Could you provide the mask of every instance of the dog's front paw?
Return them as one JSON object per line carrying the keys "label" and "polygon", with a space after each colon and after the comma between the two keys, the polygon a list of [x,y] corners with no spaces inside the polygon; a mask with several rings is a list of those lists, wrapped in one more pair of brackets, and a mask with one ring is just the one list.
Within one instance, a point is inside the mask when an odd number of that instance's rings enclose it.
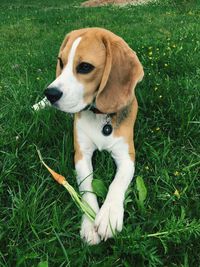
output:
{"label": "dog's front paw", "polygon": [[80,234],[82,239],[87,243],[90,245],[94,245],[100,243],[100,237],[97,232],[94,226],[94,223],[85,215],[83,215],[83,219],[82,221]]}
{"label": "dog's front paw", "polygon": [[98,233],[101,237],[101,240],[106,240],[111,237],[117,232],[115,231],[119,232],[122,230],[123,224],[123,220],[124,212],[123,203],[117,203],[113,202],[105,201],[99,212],[96,217],[95,222],[95,227]]}

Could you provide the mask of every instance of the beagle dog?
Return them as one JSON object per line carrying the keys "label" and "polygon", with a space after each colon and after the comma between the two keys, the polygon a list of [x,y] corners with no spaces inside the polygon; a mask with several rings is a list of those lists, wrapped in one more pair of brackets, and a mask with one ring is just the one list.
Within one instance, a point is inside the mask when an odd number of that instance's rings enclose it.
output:
{"label": "beagle dog", "polygon": [[[137,83],[141,81],[144,75],[143,68],[136,54],[123,39],[109,31],[101,28],[87,28],[73,31],[68,34],[61,45],[58,57],[56,73],[56,78],[48,87],[45,91],[46,98],[39,103],[33,106],[35,110],[49,104],[62,111],[75,114],[74,119],[74,137],[75,159],[75,166],[77,174],[77,181],[84,200],[88,202],[89,204],[97,214],[94,223],[85,215],[83,215],[80,234],[83,239],[90,245],[97,244],[102,240],[106,240],[122,230],[123,222],[125,193],[134,175],[135,165],[135,152],[133,138],[133,130],[138,108],[137,102],[134,91]],[[93,174],[92,159],[93,152],[97,149],[109,151],[114,159],[117,167],[117,171],[113,180],[109,187],[107,195],[103,204],[100,208],[96,196],[93,192],[92,185]]]}

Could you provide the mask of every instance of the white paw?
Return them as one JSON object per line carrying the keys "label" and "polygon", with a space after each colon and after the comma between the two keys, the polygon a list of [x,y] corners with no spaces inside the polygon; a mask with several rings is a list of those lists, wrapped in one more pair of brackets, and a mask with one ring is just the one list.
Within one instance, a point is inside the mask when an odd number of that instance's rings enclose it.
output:
{"label": "white paw", "polygon": [[82,221],[80,234],[82,239],[90,245],[94,245],[100,243],[100,238],[96,230],[95,231],[94,223],[85,215],[83,215],[83,219]]}
{"label": "white paw", "polygon": [[105,240],[105,241],[109,238],[113,237],[116,232],[120,232],[122,230],[123,224],[123,220],[124,210],[123,205],[121,202],[120,204],[112,202],[106,201],[101,208],[95,219],[95,227],[98,233],[101,237],[101,240]]}

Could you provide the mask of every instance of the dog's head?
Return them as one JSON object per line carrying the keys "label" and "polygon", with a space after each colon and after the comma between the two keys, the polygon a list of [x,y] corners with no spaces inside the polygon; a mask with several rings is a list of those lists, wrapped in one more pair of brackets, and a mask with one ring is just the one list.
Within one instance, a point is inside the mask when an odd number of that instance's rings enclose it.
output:
{"label": "dog's head", "polygon": [[81,111],[95,100],[96,107],[103,113],[114,113],[119,111],[129,104],[134,99],[134,89],[137,83],[142,80],[144,74],[142,66],[136,54],[127,44],[124,40],[107,30],[98,28],[87,28],[73,31],[66,36],[60,48],[56,72],[56,78],[45,91],[45,94],[51,103],[59,109],[66,112],[73,113]]}

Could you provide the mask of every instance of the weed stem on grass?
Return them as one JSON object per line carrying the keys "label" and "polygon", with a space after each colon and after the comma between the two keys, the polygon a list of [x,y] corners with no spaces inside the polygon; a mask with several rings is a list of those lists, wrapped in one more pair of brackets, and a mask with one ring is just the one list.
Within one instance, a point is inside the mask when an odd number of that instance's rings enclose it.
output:
{"label": "weed stem on grass", "polygon": [[192,164],[188,166],[183,168],[183,171],[185,171],[194,167],[200,164],[200,161],[197,162]]}
{"label": "weed stem on grass", "polygon": [[166,231],[154,233],[149,234],[145,235],[142,235],[143,239],[145,237],[154,237],[165,236],[171,234],[173,234],[179,232],[184,232],[188,230],[190,230],[199,229],[198,231],[200,231],[200,226],[199,224],[198,227],[190,224],[190,225],[187,226],[183,228],[177,229]]}

